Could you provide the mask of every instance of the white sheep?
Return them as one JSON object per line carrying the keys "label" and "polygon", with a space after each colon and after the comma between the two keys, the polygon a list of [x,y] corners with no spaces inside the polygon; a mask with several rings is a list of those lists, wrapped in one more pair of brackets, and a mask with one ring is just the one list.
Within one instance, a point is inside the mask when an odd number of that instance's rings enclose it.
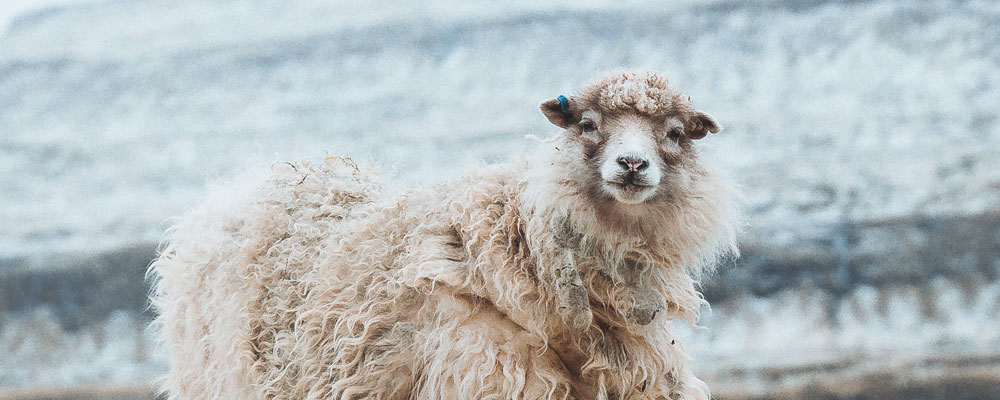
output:
{"label": "white sheep", "polygon": [[706,385],[691,374],[688,358],[670,331],[671,319],[696,320],[704,300],[695,287],[696,279],[723,255],[734,254],[738,217],[732,186],[702,167],[691,142],[719,129],[713,118],[697,110],[654,73],[613,73],[596,80],[575,96],[554,98],[540,104],[545,116],[564,131],[525,160],[485,168],[427,191],[390,195],[376,178],[343,159],[277,165],[272,178],[241,206],[207,203],[169,229],[161,256],[151,265],[157,321],[171,355],[165,388],[171,398],[282,399],[365,398],[475,399],[482,398],[613,398],[706,399]]}

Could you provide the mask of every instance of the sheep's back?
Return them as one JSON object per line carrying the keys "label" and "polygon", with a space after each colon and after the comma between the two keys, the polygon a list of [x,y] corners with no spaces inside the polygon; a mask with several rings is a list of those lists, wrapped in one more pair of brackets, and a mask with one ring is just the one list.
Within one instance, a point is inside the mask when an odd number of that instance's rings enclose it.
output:
{"label": "sheep's back", "polygon": [[288,362],[303,351],[301,333],[294,330],[304,310],[303,303],[318,279],[337,279],[345,272],[318,258],[323,254],[336,254],[341,242],[356,230],[383,188],[351,163],[336,159],[328,159],[318,165],[305,161],[294,164],[275,164],[272,177],[251,193],[240,194],[240,188],[222,191],[168,230],[161,255],[149,268],[156,285],[151,301],[159,314],[156,321],[161,330],[161,337],[171,349],[171,369],[165,385],[173,398],[258,398],[261,394],[280,392],[286,395],[303,389],[293,377],[306,372],[296,370],[310,366]]}

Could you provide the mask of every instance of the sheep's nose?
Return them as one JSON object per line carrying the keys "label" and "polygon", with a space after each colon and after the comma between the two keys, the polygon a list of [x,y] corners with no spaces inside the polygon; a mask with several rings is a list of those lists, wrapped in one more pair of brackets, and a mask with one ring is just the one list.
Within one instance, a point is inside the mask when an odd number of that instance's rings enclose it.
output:
{"label": "sheep's nose", "polygon": [[622,156],[617,159],[618,164],[627,171],[634,172],[641,171],[647,168],[649,164],[645,159],[639,157],[633,156]]}

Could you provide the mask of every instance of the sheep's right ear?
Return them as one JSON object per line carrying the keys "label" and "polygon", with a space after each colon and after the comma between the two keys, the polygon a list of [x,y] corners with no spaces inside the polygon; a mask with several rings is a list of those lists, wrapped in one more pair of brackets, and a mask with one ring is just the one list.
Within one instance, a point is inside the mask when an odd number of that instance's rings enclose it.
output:
{"label": "sheep's right ear", "polygon": [[701,139],[708,135],[708,133],[718,133],[722,128],[712,116],[704,112],[699,111],[695,111],[693,115],[689,118],[687,126],[685,128],[685,133],[692,139]]}
{"label": "sheep's right ear", "polygon": [[564,129],[578,122],[580,118],[579,113],[575,108],[575,100],[561,95],[545,101],[540,104],[540,110],[551,123]]}

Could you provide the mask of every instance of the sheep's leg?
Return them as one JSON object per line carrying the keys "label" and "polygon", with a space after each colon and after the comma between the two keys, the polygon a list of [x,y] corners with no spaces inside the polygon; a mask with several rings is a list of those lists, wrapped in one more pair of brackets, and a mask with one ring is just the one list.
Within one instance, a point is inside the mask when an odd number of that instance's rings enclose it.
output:
{"label": "sheep's leg", "polygon": [[590,306],[588,293],[573,259],[572,253],[566,252],[566,263],[555,271],[555,284],[557,295],[557,310],[564,322],[577,329],[585,329],[591,325],[593,316]]}
{"label": "sheep's leg", "polygon": [[626,314],[629,322],[644,326],[652,322],[656,315],[666,308],[666,301],[663,295],[651,288],[643,286],[631,287],[628,294],[630,307]]}
{"label": "sheep's leg", "polygon": [[632,260],[626,260],[625,269],[608,267],[610,271],[617,271],[613,277],[609,271],[600,272],[598,276],[613,284],[619,284],[622,289],[619,293],[619,297],[614,301],[621,309],[628,322],[644,326],[650,324],[655,318],[659,314],[667,308],[667,302],[663,294],[648,285],[640,277],[642,267]]}

